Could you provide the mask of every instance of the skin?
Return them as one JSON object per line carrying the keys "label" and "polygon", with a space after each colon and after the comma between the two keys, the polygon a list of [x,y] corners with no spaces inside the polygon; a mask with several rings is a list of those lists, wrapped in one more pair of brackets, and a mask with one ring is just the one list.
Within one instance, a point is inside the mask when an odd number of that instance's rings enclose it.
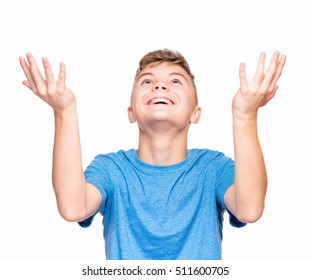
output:
{"label": "skin", "polygon": [[76,110],[76,100],[74,94],[65,86],[66,78],[66,70],[65,65],[61,62],[57,80],[56,81],[47,58],[42,59],[45,75],[45,79],[40,72],[36,62],[32,54],[28,53],[25,59],[20,56],[20,63],[27,79],[22,83],[29,88],[39,97],[52,107],[54,112],[55,130],[52,172],[52,181],[58,208],[60,214],[66,221],[80,221],[93,214],[99,209],[102,200],[99,191],[93,186],[85,182],[83,171],[80,140],[78,122],[78,118]]}
{"label": "skin", "polygon": [[265,70],[265,53],[261,53],[258,62],[257,70],[252,80],[247,80],[245,69],[245,64],[241,62],[239,70],[240,87],[233,99],[232,105],[233,123],[234,152],[235,166],[235,175],[234,186],[231,186],[225,195],[225,203],[227,207],[238,219],[249,223],[257,221],[261,216],[264,210],[264,205],[267,186],[267,177],[264,159],[258,137],[257,124],[258,109],[268,103],[275,95],[278,88],[277,83],[282,73],[286,60],[284,55],[280,57],[280,53],[277,50],[272,57],[266,73]]}
{"label": "skin", "polygon": [[[138,155],[141,160],[147,163],[157,165],[170,165],[184,160],[187,155],[187,137],[189,126],[200,121],[201,109],[197,104],[191,79],[181,67],[166,63],[156,65],[151,65],[142,71],[134,81],[128,115],[130,123],[136,122],[139,128],[139,138]],[[43,58],[44,77],[40,72],[32,54],[28,53],[25,58],[20,57],[20,63],[27,79],[22,83],[53,108],[54,113],[55,129],[52,178],[59,211],[62,217],[68,221],[81,221],[95,213],[99,209],[102,198],[97,188],[85,182],[83,171],[78,121],[75,96],[71,90],[66,87],[66,69],[64,63],[60,64],[59,74],[56,80],[54,76],[47,58]],[[281,75],[286,59],[276,51],[273,55],[265,72],[265,53],[261,53],[256,72],[252,80],[246,78],[245,64],[241,63],[239,68],[240,86],[232,101],[233,128],[235,170],[234,184],[227,191],[224,198],[226,206],[239,220],[250,223],[258,220],[262,216],[267,186],[267,177],[264,160],[257,132],[257,121],[258,109],[268,103],[275,95],[278,88],[277,83]],[[152,104],[154,99],[154,103],[161,101],[168,104]]]}
{"label": "skin", "polygon": [[[201,109],[196,103],[194,98],[195,92],[191,79],[181,67],[173,64],[163,63],[162,64],[148,67],[141,72],[139,76],[135,79],[132,92],[131,105],[128,109],[128,114],[130,122],[137,122],[139,129],[139,140],[138,155],[141,160],[148,163],[156,165],[170,165],[181,161],[185,159],[187,154],[187,135],[190,124],[198,122],[201,114]],[[152,98],[162,98],[160,97],[168,98],[171,102],[167,105],[156,104],[154,105],[147,105]]]}

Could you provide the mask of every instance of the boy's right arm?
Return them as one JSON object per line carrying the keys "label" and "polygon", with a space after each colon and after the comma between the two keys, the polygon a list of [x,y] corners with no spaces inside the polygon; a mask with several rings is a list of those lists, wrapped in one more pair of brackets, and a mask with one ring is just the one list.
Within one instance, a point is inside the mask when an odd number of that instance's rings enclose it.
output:
{"label": "boy's right arm", "polygon": [[81,221],[85,219],[98,211],[102,200],[100,192],[93,185],[86,183],[83,170],[78,121],[75,96],[65,85],[66,75],[65,65],[61,62],[58,80],[54,82],[54,76],[47,58],[43,58],[43,63],[45,75],[45,80],[39,70],[35,60],[29,52],[27,55],[27,61],[22,57],[20,57],[20,62],[27,79],[22,83],[32,90],[36,95],[42,99],[52,107],[54,111],[55,129],[53,156],[52,180],[58,208],[59,212],[64,219],[68,221]]}

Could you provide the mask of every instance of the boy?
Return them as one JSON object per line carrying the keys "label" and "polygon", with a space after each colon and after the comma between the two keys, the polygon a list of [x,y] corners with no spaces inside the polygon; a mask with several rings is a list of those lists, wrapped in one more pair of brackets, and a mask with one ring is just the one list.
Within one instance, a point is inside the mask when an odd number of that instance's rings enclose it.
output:
{"label": "boy", "polygon": [[224,210],[229,212],[231,225],[238,227],[254,222],[260,218],[263,212],[267,185],[267,178],[263,156],[257,134],[257,110],[273,98],[278,88],[276,84],[282,72],[285,62],[285,56],[280,56],[278,51],[274,53],[267,71],[265,71],[265,53],[260,54],[257,70],[253,80],[246,80],[245,66],[242,62],[239,69],[240,87],[233,99],[232,105],[234,146],[234,161],[219,152],[206,149],[187,149],[187,135],[190,124],[199,122],[201,111],[198,102],[194,77],[185,58],[178,52],[165,49],[148,53],[141,59],[134,81],[128,115],[130,122],[137,122],[139,129],[139,141],[138,150],[121,151],[97,156],[83,173],[75,95],[65,86],[66,72],[65,65],[61,62],[58,79],[55,81],[48,59],[43,57],[45,80],[40,72],[32,55],[27,53],[27,61],[21,57],[20,63],[28,80],[22,82],[54,109],[55,131],[52,178],[59,211],[62,217],[68,221],[76,221],[85,228],[90,225],[95,214],[99,211],[104,217],[104,233],[107,259],[221,259],[222,224]]}

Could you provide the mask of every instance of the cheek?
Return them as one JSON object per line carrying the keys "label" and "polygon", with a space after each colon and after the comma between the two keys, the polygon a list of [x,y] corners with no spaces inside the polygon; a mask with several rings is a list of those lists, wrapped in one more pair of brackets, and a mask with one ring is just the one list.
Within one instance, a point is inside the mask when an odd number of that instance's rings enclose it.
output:
{"label": "cheek", "polygon": [[194,94],[193,94],[186,96],[185,101],[185,102],[187,105],[189,109],[190,110],[194,109],[197,104],[196,105],[196,100]]}
{"label": "cheek", "polygon": [[143,88],[139,88],[135,87],[136,88],[133,88],[131,95],[131,103],[134,104],[140,101],[143,97],[147,91],[147,90]]}
{"label": "cheek", "polygon": [[132,96],[131,101],[130,109],[129,111],[129,115],[132,115],[136,122],[138,120],[140,115],[141,115],[143,109],[141,103],[140,99],[135,95],[136,96]]}

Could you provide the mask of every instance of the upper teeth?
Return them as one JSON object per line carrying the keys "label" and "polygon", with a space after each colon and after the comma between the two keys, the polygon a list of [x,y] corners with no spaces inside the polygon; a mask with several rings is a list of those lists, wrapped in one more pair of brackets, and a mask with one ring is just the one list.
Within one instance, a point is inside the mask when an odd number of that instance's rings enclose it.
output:
{"label": "upper teeth", "polygon": [[162,103],[173,105],[173,102],[169,99],[162,97],[157,97],[159,98],[154,98],[148,102],[150,103],[148,104],[155,104],[160,102],[164,102]]}

